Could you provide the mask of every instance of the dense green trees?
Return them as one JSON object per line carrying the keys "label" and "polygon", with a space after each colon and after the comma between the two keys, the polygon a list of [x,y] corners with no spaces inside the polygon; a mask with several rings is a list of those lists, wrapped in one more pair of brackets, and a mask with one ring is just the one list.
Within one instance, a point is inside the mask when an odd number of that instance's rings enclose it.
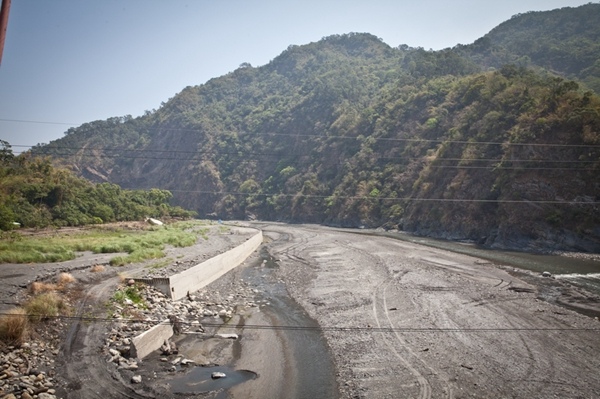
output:
{"label": "dense green trees", "polygon": [[520,66],[538,67],[584,82],[588,88],[600,93],[600,77],[598,69],[598,55],[600,51],[598,24],[600,17],[600,5],[592,3],[574,8],[569,7],[543,12],[531,12],[516,15],[491,31],[472,45],[466,46],[459,46],[454,50],[481,65],[497,68],[510,63]]}
{"label": "dense green trees", "polygon": [[153,189],[148,191],[134,190],[123,190],[118,185],[109,183],[93,184],[84,179],[76,177],[73,173],[63,169],[53,167],[48,158],[32,158],[27,155],[14,156],[8,143],[2,141],[0,151],[0,230],[8,230],[18,227],[75,226],[127,220],[140,220],[146,217],[161,217],[172,216],[189,217],[194,214],[179,207],[171,207],[168,202],[172,195],[168,190]]}

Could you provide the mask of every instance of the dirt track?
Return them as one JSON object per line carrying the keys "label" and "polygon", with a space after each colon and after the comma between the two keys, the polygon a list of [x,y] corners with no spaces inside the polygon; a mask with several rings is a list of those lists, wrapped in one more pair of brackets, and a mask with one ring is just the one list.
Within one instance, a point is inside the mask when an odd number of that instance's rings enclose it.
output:
{"label": "dirt track", "polygon": [[[596,377],[600,364],[600,323],[596,320],[536,299],[536,288],[492,265],[482,264],[475,258],[387,238],[350,234],[315,226],[263,225],[264,234],[274,240],[269,246],[271,254],[280,259],[281,275],[285,280],[292,295],[323,328],[338,368],[338,382],[342,398],[459,398],[463,397],[552,398],[600,397],[600,380]],[[330,327],[353,327],[350,331],[327,330]]]}

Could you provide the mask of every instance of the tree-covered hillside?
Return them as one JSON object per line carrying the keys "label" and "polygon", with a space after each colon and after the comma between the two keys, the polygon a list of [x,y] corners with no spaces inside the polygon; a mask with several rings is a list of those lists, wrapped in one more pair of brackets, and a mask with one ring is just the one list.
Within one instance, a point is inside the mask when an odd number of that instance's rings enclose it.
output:
{"label": "tree-covered hillside", "polygon": [[537,66],[572,79],[580,80],[589,88],[600,94],[600,4],[589,4],[575,8],[567,7],[551,11],[520,14],[501,24],[471,45],[457,48],[464,54],[469,56],[476,62],[485,67],[499,67],[511,63],[522,66]]}
{"label": "tree-covered hillside", "polygon": [[[34,149],[32,153],[54,155],[56,162],[72,168],[88,178],[116,183],[128,188],[160,187],[172,191],[178,205],[224,218],[256,217],[261,219],[324,223],[346,226],[384,226],[437,237],[473,240],[496,247],[600,251],[600,151],[600,98],[583,83],[563,78],[537,64],[534,52],[511,50],[518,35],[522,35],[521,19],[542,18],[569,24],[579,15],[570,8],[546,13],[530,13],[512,19],[489,34],[504,37],[497,43],[513,62],[528,55],[528,63],[492,63],[488,57],[465,45],[437,52],[404,46],[394,49],[370,34],[335,35],[303,46],[291,46],[265,66],[256,68],[244,63],[237,70],[199,86],[188,87],[154,111],[137,118],[126,117],[88,123],[68,131],[64,138]],[[552,42],[569,43],[573,37],[568,35]],[[588,49],[597,60],[599,53],[592,44]]]}

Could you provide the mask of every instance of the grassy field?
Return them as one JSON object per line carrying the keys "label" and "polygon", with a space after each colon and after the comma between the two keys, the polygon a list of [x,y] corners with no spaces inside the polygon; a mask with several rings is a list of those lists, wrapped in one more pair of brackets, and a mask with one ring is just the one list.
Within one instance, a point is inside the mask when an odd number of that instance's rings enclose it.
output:
{"label": "grassy field", "polygon": [[208,227],[206,221],[184,221],[162,226],[153,226],[142,229],[107,228],[99,227],[82,229],[75,232],[71,231],[67,234],[61,234],[59,230],[56,234],[41,236],[29,236],[12,234],[0,240],[0,263],[41,263],[65,261],[75,259],[77,252],[90,251],[97,253],[111,253],[120,254],[111,260],[111,265],[122,265],[152,259],[158,259],[164,257],[164,249],[166,245],[178,247],[187,247],[195,244],[200,237],[207,239]]}

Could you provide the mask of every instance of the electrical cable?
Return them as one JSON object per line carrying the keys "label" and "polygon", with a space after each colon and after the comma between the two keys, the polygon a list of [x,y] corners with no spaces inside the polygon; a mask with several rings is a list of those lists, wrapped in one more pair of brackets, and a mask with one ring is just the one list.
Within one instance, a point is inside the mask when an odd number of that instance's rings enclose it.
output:
{"label": "electrical cable", "polygon": [[[298,331],[339,332],[389,332],[412,333],[428,332],[437,333],[472,332],[549,332],[553,331],[562,332],[577,332],[600,331],[600,328],[554,327],[541,328],[539,327],[513,327],[501,328],[497,327],[489,328],[482,327],[474,328],[448,328],[426,327],[381,327],[331,326],[305,326],[283,325],[260,325],[256,324],[230,325],[219,323],[201,323],[201,327],[210,327],[228,329],[273,330]],[[151,319],[141,320],[117,318],[105,318],[78,316],[45,316],[44,314],[43,319],[64,320],[87,322],[110,323],[127,323],[161,325],[168,325],[172,323],[168,320],[161,320]],[[179,320],[178,324],[197,328],[198,324],[188,321],[184,321]],[[23,315],[7,313],[0,313],[0,316],[11,317],[23,317]],[[39,320],[42,315],[27,315],[28,318]]]}

